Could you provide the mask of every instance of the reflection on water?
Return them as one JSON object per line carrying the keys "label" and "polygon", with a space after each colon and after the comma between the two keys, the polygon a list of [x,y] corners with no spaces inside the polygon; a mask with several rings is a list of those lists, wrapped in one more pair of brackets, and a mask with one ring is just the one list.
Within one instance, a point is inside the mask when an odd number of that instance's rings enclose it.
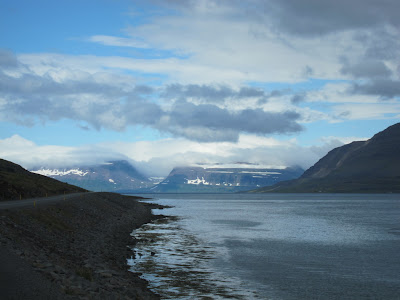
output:
{"label": "reflection on water", "polygon": [[188,232],[184,230],[175,222],[170,218],[158,220],[151,224],[146,224],[139,229],[134,231],[133,235],[138,241],[134,251],[136,259],[132,259],[128,260],[128,264],[132,266],[132,271],[143,273],[143,278],[149,281],[152,289],[161,295],[165,299],[258,299],[256,293],[251,291],[247,291],[241,287],[241,283],[239,279],[233,277],[229,277],[212,269],[208,261],[215,259],[217,255],[215,249],[202,243]]}
{"label": "reflection on water", "polygon": [[399,299],[400,291],[400,195],[297,195],[163,195],[153,202],[174,207],[156,212],[176,217],[160,220],[152,224],[147,224],[134,232],[135,237],[140,240],[134,250],[136,259],[129,260],[132,271],[139,272],[164,299],[369,299]]}

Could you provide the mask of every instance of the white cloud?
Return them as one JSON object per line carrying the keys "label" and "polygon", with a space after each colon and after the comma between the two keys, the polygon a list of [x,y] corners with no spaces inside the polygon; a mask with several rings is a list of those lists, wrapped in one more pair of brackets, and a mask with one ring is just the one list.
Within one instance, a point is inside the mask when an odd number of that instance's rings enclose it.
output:
{"label": "white cloud", "polygon": [[98,43],[109,46],[127,47],[140,48],[147,48],[148,46],[144,43],[140,41],[136,40],[132,38],[117,37],[104,35],[96,35],[89,38],[88,41]]}
{"label": "white cloud", "polygon": [[101,147],[97,145],[92,145],[77,147],[73,147],[50,145],[37,145],[33,142],[18,135],[14,135],[9,138],[0,140],[0,157],[13,162],[19,164],[25,168],[42,167],[40,166],[53,167],[60,167],[75,166],[99,163],[109,160],[116,159],[122,159],[127,158],[120,154]]}
{"label": "white cloud", "polygon": [[359,120],[382,119],[398,119],[400,112],[400,103],[390,103],[350,103],[340,104],[333,107],[333,112],[339,119],[346,120]]}
{"label": "white cloud", "polygon": [[377,97],[365,95],[361,95],[349,93],[349,91],[352,87],[351,83],[345,82],[347,83],[342,82],[338,83],[328,83],[318,90],[312,90],[307,92],[307,101],[310,102],[338,103],[358,103],[362,104],[369,103],[381,103]]}
{"label": "white cloud", "polygon": [[[172,81],[190,83],[187,81],[204,83],[215,82],[231,82],[242,83],[247,81],[294,82],[306,79],[304,71],[307,67],[313,69],[315,78],[338,78],[340,68],[338,61],[339,49],[343,51],[341,44],[347,44],[348,40],[346,36],[345,42],[339,37],[330,37],[306,41],[293,41],[289,44],[278,36],[267,27],[261,27],[259,23],[248,20],[225,18],[219,15],[215,17],[194,11],[192,14],[161,17],[153,20],[152,24],[134,27],[131,31],[144,38],[147,42],[157,48],[174,51],[185,58],[173,60],[174,68],[173,73],[168,72],[167,62],[173,62],[168,59],[156,61],[160,72],[167,71]],[[142,64],[142,68],[151,66]]]}

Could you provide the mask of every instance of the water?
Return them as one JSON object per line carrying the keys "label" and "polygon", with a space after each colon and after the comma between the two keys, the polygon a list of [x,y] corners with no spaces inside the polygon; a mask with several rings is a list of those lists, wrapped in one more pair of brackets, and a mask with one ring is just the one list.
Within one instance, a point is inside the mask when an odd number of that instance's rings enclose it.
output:
{"label": "water", "polygon": [[174,207],[153,212],[175,217],[145,225],[133,233],[140,241],[134,251],[137,258],[129,261],[132,271],[144,273],[142,277],[151,282],[151,287],[165,299],[400,299],[400,195],[287,194],[271,194],[171,195],[154,195],[153,202]]}

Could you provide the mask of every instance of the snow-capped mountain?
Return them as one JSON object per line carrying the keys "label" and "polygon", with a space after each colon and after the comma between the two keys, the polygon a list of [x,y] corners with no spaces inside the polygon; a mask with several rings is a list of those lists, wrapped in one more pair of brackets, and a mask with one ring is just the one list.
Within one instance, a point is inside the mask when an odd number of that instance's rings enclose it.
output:
{"label": "snow-capped mountain", "polygon": [[108,163],[91,166],[85,166],[57,169],[53,169],[42,167],[31,170],[31,172],[43,175],[65,182],[93,191],[109,191],[130,190],[134,190],[151,187],[163,180],[159,178],[148,178],[140,173],[130,164],[126,161],[113,161]]}
{"label": "snow-capped mountain", "polygon": [[201,167],[180,167],[174,168],[166,178],[160,177],[152,177],[148,178],[141,174],[127,161],[113,161],[108,163],[91,166],[81,166],[77,167],[52,169],[42,167],[31,170],[31,172],[43,175],[93,191],[113,191],[125,193],[155,193],[172,192],[176,193],[187,192],[197,192],[202,193],[207,192],[224,193],[255,189],[260,187],[272,185],[278,182],[297,178],[302,174],[304,170],[298,167],[264,168],[252,168],[239,163],[225,167],[213,167],[209,168]]}
{"label": "snow-capped mountain", "polygon": [[168,192],[231,192],[254,189],[254,188],[272,185],[280,181],[298,178],[305,170],[298,167],[275,168],[267,169],[243,168],[214,168],[192,167],[180,167],[173,169],[167,178],[154,187],[149,190],[156,193]]}

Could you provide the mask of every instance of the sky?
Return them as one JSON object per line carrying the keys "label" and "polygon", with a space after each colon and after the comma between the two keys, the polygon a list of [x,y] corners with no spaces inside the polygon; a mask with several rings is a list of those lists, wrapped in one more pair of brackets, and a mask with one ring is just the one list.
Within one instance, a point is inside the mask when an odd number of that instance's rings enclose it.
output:
{"label": "sky", "polygon": [[332,149],[355,140],[365,140],[400,120],[400,2],[396,0],[246,0],[146,0],[58,0],[0,0],[0,157],[20,164],[25,168],[48,167],[64,167],[98,163],[125,158],[148,176],[165,176],[176,166],[196,165],[209,166],[233,166],[240,161],[243,166],[264,167],[300,166],[306,170]]}

